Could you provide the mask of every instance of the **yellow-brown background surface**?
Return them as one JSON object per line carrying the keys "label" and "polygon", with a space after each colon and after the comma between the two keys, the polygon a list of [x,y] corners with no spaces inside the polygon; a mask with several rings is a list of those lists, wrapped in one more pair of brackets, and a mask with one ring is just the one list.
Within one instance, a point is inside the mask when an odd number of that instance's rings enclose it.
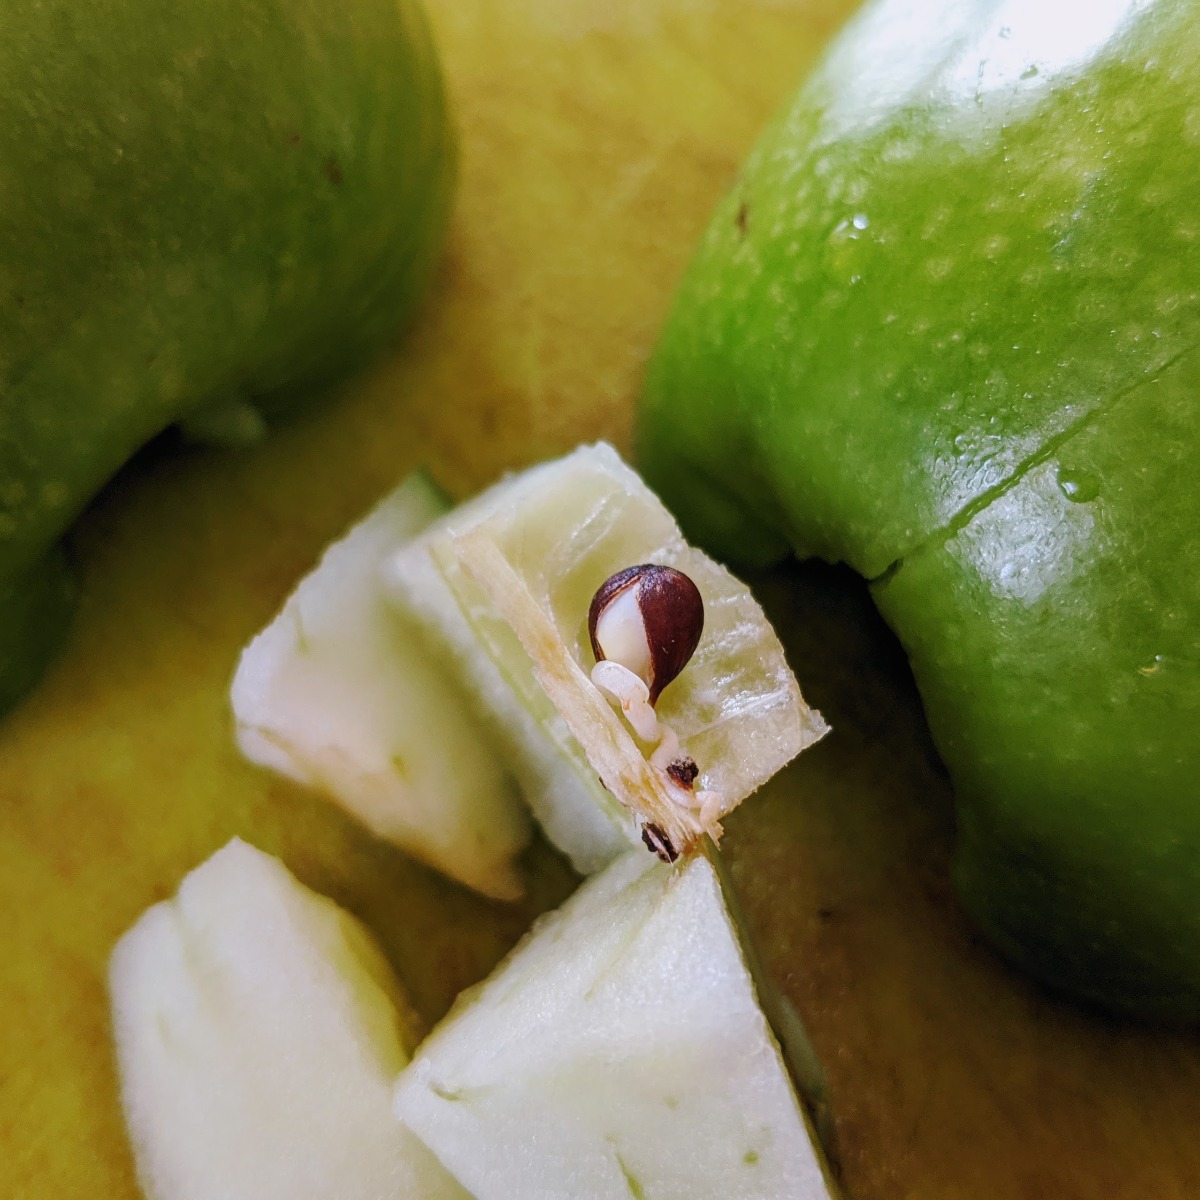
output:
{"label": "yellow-brown background surface", "polygon": [[[240,763],[231,744],[225,692],[237,651],[333,535],[411,467],[424,461],[453,492],[473,490],[498,472],[602,435],[626,446],[640,373],[678,276],[709,211],[754,135],[852,5],[846,0],[436,0],[433,15],[463,135],[462,183],[449,252],[429,308],[388,360],[251,453],[154,453],[124,475],[87,517],[75,543],[87,594],[68,649],[41,690],[0,731],[0,1195],[127,1199],[137,1195],[116,1103],[104,980],[109,947],[146,905],[172,892],[180,876],[235,833],[281,855],[304,880],[339,899],[375,926],[425,1020],[436,1020],[459,988],[478,978],[573,880],[544,846],[529,854],[529,902],[498,907],[468,895],[372,841],[329,807]],[[843,1187],[851,1199],[941,1198],[1159,1200],[1200,1195],[1200,1047],[1194,1037],[1123,1027],[1042,995],[975,942],[947,887],[953,812],[903,660],[849,576],[800,567],[759,582],[807,692],[837,731],[729,821],[728,853],[768,963],[806,1020],[829,1077]]]}

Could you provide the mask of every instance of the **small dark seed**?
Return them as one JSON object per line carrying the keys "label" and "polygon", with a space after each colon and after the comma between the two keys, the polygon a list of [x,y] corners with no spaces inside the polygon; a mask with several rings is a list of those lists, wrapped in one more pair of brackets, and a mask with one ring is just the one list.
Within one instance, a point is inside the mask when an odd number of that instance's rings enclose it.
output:
{"label": "small dark seed", "polygon": [[645,845],[663,861],[672,864],[678,857],[678,852],[665,833],[657,824],[650,822],[643,825],[641,837]]}
{"label": "small dark seed", "polygon": [[687,755],[672,761],[666,768],[668,776],[681,786],[686,788],[691,789],[699,773],[698,765]]}

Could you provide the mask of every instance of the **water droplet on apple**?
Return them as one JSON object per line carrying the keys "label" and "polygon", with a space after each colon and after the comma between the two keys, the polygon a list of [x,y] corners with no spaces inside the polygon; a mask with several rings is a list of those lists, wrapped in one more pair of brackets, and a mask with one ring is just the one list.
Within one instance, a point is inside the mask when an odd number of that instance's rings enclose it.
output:
{"label": "water droplet on apple", "polygon": [[825,269],[830,278],[838,282],[848,281],[856,284],[862,277],[866,260],[870,254],[871,240],[866,231],[869,225],[869,219],[865,214],[859,213],[837,222],[827,239],[824,263]]}
{"label": "water droplet on apple", "polygon": [[1077,503],[1086,503],[1095,499],[1099,494],[1100,480],[1089,472],[1060,467],[1057,473],[1057,484],[1061,493],[1070,501]]}

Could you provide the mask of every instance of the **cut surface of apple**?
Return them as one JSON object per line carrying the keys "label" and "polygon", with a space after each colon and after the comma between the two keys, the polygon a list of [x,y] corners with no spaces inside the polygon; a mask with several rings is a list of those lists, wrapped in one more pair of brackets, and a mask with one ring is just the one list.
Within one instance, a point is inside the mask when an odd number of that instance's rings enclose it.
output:
{"label": "cut surface of apple", "polygon": [[379,835],[454,878],[492,897],[511,900],[522,891],[512,860],[529,839],[529,819],[510,771],[463,693],[463,685],[438,665],[409,619],[389,602],[382,587],[381,562],[446,510],[445,500],[419,472],[403,483],[325,553],[318,566],[299,585],[276,618],[244,651],[230,691],[239,745],[246,756],[334,799]]}
{"label": "cut surface of apple", "polygon": [[298,883],[279,861],[235,840],[186,877],[176,898],[151,907],[119,943],[112,957],[110,980],[122,1098],[141,1185],[151,1200],[464,1200],[465,1194],[417,1139],[398,1126],[391,1112],[392,1085],[414,1039],[402,1014],[404,1000],[398,984],[369,935],[350,915]]}
{"label": "cut surface of apple", "polygon": [[831,1194],[810,1127],[793,1091],[777,1044],[757,1002],[751,976],[713,866],[699,854],[673,869],[642,852],[630,851],[588,882],[561,908],[542,920],[488,981],[465,995],[419,1050],[396,1084],[395,1112],[478,1200],[706,1200],[824,1200]]}
{"label": "cut surface of apple", "polygon": [[588,680],[593,659],[585,621],[592,596],[606,577],[637,563],[673,566],[694,580],[705,602],[705,629],[694,658],[658,700],[658,714],[700,768],[696,788],[718,798],[714,818],[724,816],[800,751],[828,731],[820,715],[806,706],[774,631],[745,585],[684,541],[672,516],[612,448],[602,442],[509,478],[434,522],[392,558],[385,571],[395,595],[475,684],[489,720],[499,729],[533,812],[552,839],[584,873],[598,869],[640,836],[648,823],[660,827],[679,851],[718,828],[681,809],[664,773],[651,767],[628,727]]}

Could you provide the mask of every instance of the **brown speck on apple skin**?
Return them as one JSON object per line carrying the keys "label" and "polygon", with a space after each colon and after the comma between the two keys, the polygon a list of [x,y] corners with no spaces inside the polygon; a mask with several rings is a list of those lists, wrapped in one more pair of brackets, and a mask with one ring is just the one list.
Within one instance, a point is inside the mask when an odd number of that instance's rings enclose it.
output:
{"label": "brown speck on apple skin", "polygon": [[743,201],[738,208],[735,221],[739,233],[744,237],[748,232],[749,207],[747,202]]}
{"label": "brown speck on apple skin", "polygon": [[343,181],[343,174],[340,165],[335,157],[331,156],[325,160],[323,167],[323,173],[330,183],[336,186],[340,185]]}

